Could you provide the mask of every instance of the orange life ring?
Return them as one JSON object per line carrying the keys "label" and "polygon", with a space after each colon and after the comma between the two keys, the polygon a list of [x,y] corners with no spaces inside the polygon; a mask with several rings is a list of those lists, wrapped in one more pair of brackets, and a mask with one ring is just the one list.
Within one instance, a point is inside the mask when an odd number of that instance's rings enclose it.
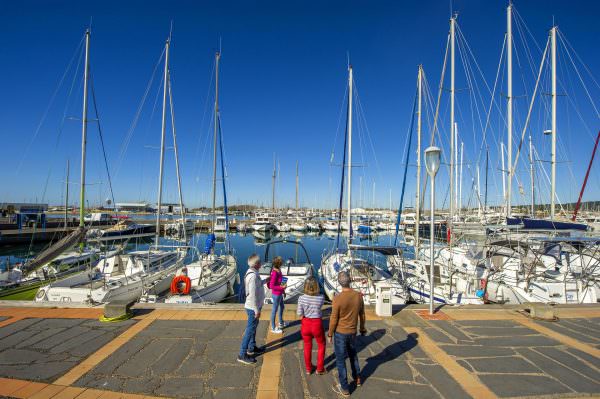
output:
{"label": "orange life ring", "polygon": [[[181,275],[174,277],[171,283],[170,290],[171,294],[180,294],[187,295],[190,293],[191,287],[191,279],[188,277],[184,275]],[[180,289],[179,284],[181,282],[183,282],[186,286],[182,289]]]}

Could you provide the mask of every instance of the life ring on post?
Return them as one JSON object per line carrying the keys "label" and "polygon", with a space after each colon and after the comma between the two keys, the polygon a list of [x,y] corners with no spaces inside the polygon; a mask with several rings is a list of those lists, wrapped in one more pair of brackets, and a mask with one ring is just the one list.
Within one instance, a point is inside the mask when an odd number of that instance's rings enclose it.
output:
{"label": "life ring on post", "polygon": [[[170,290],[171,294],[187,295],[190,293],[191,287],[191,280],[188,276],[182,275],[174,277],[171,283]],[[183,288],[181,283],[184,284]]]}

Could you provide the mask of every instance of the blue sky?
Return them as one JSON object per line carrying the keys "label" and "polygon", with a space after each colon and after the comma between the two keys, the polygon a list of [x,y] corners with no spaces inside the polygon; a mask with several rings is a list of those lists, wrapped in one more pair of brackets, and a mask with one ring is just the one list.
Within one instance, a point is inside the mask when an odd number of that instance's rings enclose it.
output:
{"label": "blue sky", "polygon": [[[62,202],[65,162],[71,161],[71,181],[79,181],[81,94],[81,64],[74,79],[75,61],[49,108],[50,99],[74,54],[92,18],[91,61],[94,87],[117,201],[156,201],[160,131],[160,66],[119,169],[115,164],[173,22],[171,70],[185,201],[189,207],[209,203],[211,167],[210,150],[213,63],[215,51],[222,42],[220,102],[228,173],[229,202],[270,204],[273,154],[277,155],[280,172],[276,202],[294,205],[295,161],[300,161],[301,206],[334,207],[339,187],[339,168],[330,165],[331,150],[335,149],[334,164],[340,162],[343,122],[338,129],[347,77],[346,65],[349,52],[365,123],[356,122],[354,161],[363,166],[354,170],[354,204],[371,207],[375,182],[375,205],[389,207],[391,191],[394,208],[399,200],[407,132],[410,122],[418,63],[423,65],[435,100],[447,37],[450,2],[433,1],[239,2],[148,1],[112,2],[23,1],[6,3],[0,16],[0,46],[3,98],[0,109],[3,181],[0,200]],[[588,99],[565,52],[559,58],[559,130],[558,196],[562,202],[575,201],[587,166],[599,119]],[[600,5],[587,1],[522,1],[514,5],[538,45],[543,47],[553,20],[593,74],[600,69],[598,52]],[[474,71],[479,66],[489,87],[494,85],[505,29],[505,1],[456,1],[452,7],[459,13],[459,27],[475,57],[467,63]],[[467,80],[461,57],[457,55],[457,123],[464,146],[463,205],[474,203],[472,184],[476,162],[480,158],[481,184],[484,180],[484,157],[480,152],[483,136],[479,119],[484,118],[491,97],[477,71],[477,85]],[[541,54],[528,33],[524,35],[532,54],[530,61],[519,35],[515,32],[515,148],[522,128]],[[499,203],[502,193],[498,142],[505,139],[504,114],[506,93],[503,62],[487,137],[490,152],[488,202]],[[107,197],[107,181],[95,122],[89,125],[88,166],[88,200],[94,205]],[[533,140],[542,161],[549,160],[549,140],[540,133],[549,127],[547,68],[530,124]],[[529,203],[528,166],[520,161],[512,203]],[[169,149],[165,162],[164,201],[177,201],[173,154]],[[448,93],[445,89],[440,107],[441,145],[447,154],[449,124]],[[597,163],[591,173],[586,199],[600,198],[600,167]],[[581,65],[577,64],[592,99],[600,106],[600,90]],[[415,168],[410,167],[406,203],[414,204]],[[447,201],[447,170],[440,172],[439,202]],[[549,187],[539,166],[540,201],[548,202]],[[481,99],[480,112],[471,112],[473,95]],[[424,142],[429,142],[428,120],[424,124]],[[47,108],[47,116],[33,138]]]}

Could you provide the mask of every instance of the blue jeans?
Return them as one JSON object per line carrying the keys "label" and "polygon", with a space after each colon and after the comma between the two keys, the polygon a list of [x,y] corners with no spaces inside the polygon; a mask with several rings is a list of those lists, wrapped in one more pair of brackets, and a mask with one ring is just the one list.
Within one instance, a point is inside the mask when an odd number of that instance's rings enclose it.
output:
{"label": "blue jeans", "polygon": [[357,353],[355,347],[356,334],[343,334],[335,332],[334,335],[334,351],[336,359],[336,365],[338,370],[340,386],[347,391],[349,387],[347,379],[346,357],[350,358],[351,371],[353,379],[356,379],[360,374],[360,368]]}
{"label": "blue jeans", "polygon": [[256,347],[256,342],[255,338],[256,334],[256,330],[258,325],[259,319],[256,318],[254,311],[249,309],[245,309],[247,314],[248,319],[247,324],[242,341],[240,352],[240,357],[244,357],[248,351],[253,352]]}
{"label": "blue jeans", "polygon": [[272,302],[273,302],[270,321],[271,321],[271,326],[273,330],[276,327],[275,322],[277,311],[279,311],[279,323],[283,325],[283,321],[284,301],[283,294],[281,295],[274,295],[273,293],[272,298]]}

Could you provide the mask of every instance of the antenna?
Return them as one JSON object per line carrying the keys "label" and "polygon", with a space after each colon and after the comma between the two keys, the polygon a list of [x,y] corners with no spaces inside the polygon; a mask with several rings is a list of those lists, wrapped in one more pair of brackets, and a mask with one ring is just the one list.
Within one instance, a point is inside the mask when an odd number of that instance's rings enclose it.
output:
{"label": "antenna", "polygon": [[173,29],[173,21],[171,18],[170,25],[169,40],[170,43],[172,35]]}

